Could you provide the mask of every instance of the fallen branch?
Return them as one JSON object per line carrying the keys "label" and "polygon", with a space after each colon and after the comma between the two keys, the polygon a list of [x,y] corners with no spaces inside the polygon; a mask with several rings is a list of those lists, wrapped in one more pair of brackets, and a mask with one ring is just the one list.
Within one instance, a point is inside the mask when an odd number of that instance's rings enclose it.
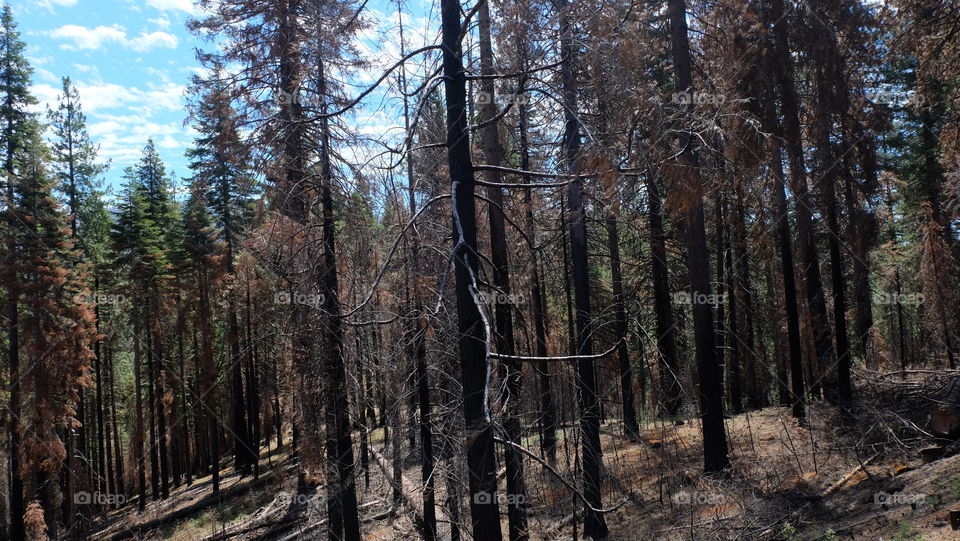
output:
{"label": "fallen branch", "polygon": [[[423,525],[422,508],[422,498],[418,497],[419,491],[419,484],[410,480],[405,474],[401,473],[401,488],[400,492],[414,516],[416,524]],[[384,457],[371,446],[370,451],[378,463],[387,478],[390,478],[389,472],[392,472],[392,468]],[[437,523],[450,522],[450,520],[442,506],[435,506]]]}
{"label": "fallen branch", "polygon": [[863,461],[859,465],[836,482],[831,485],[819,495],[825,497],[829,496],[841,488],[855,476],[858,472],[862,470],[866,471],[866,466],[870,464],[880,453],[877,453]]}

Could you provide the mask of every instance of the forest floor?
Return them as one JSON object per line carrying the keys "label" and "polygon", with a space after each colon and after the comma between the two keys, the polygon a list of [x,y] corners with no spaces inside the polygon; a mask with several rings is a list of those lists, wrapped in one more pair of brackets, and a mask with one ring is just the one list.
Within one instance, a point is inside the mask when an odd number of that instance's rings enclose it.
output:
{"label": "forest floor", "polygon": [[[623,438],[620,423],[605,423],[601,430],[604,453],[604,506],[615,509],[605,515],[612,540],[740,540],[829,541],[840,539],[906,541],[960,539],[960,533],[951,529],[948,511],[960,508],[960,454],[926,463],[914,454],[864,445],[858,430],[843,430],[834,410],[827,406],[812,406],[807,427],[799,427],[785,408],[769,408],[731,417],[726,421],[732,465],[727,475],[708,477],[701,474],[702,450],[697,419],[681,424],[647,422],[637,443]],[[184,541],[326,539],[324,487],[305,497],[296,496],[296,467],[286,448],[262,461],[259,481],[224,470],[220,498],[211,499],[209,478],[196,480],[193,485],[172,491],[170,500],[149,503],[141,515],[131,505],[110,515],[91,538],[101,540],[137,539]],[[556,478],[555,470],[567,476],[576,459],[576,441],[561,439],[553,472],[533,460],[526,460],[531,540],[582,539],[574,519],[571,491]],[[414,511],[408,506],[393,510],[382,443],[373,442],[368,485],[360,473],[358,495],[364,540],[418,539]],[[415,502],[419,467],[413,453],[404,463],[404,492]],[[448,540],[450,529],[441,510],[440,538]],[[438,483],[437,502],[444,501],[443,483]],[[573,438],[576,431],[569,428],[562,432]]]}

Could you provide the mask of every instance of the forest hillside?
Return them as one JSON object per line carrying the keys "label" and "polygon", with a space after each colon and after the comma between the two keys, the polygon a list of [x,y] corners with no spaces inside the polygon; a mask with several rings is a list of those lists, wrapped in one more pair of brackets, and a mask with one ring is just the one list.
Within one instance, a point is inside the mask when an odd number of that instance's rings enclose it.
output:
{"label": "forest hillside", "polygon": [[960,538],[960,7],[950,0],[148,0],[40,0],[4,4],[0,18],[0,424],[0,540],[425,540],[931,540]]}

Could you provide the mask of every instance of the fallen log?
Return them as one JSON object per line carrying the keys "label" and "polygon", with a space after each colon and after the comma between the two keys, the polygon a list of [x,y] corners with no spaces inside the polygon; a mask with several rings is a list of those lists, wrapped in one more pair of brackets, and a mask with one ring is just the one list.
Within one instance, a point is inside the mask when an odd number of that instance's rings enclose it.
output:
{"label": "fallen log", "polygon": [[866,471],[866,466],[870,464],[878,455],[874,454],[840,479],[831,485],[821,493],[821,497],[826,497],[832,494],[841,488],[852,479],[862,470]]}
{"label": "fallen log", "polygon": [[[422,511],[422,498],[419,496],[420,492],[420,485],[410,480],[405,474],[401,474],[401,496],[407,504],[410,509],[418,528],[422,527],[423,522]],[[369,450],[376,460],[387,479],[391,479],[392,468],[386,459],[375,449],[371,446]],[[443,507],[437,505],[436,510],[437,525],[451,522]],[[447,537],[438,529],[438,537],[442,541]]]}

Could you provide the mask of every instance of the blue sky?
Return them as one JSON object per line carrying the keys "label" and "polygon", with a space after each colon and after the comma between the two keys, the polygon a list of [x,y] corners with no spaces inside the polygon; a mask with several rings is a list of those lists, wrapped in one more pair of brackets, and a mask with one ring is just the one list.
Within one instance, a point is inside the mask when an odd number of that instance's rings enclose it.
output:
{"label": "blue sky", "polygon": [[[184,126],[185,87],[198,67],[193,50],[202,44],[183,27],[188,17],[200,14],[190,0],[10,0],[23,40],[28,44],[27,55],[34,70],[32,91],[40,102],[38,110],[55,105],[63,76],[71,77],[78,89],[92,139],[101,147],[100,157],[111,160],[111,168],[105,175],[109,184],[119,186],[123,168],[137,160],[147,139],[152,136],[168,169],[180,177],[190,174],[183,154],[196,134],[189,126]],[[389,35],[395,22],[395,0],[374,0],[368,5],[367,15],[377,22],[363,37],[363,48],[375,61],[367,73],[358,74],[354,82],[359,85],[372,81],[377,70],[399,58],[399,47]],[[396,131],[398,123],[382,102],[384,94],[377,91],[355,115],[353,120],[359,132],[371,135]],[[408,0],[409,8],[422,15],[416,19],[406,16],[405,25],[412,24],[421,31],[407,30],[408,48],[415,48],[433,39],[429,14],[431,10],[431,0]]]}
{"label": "blue sky", "polygon": [[184,22],[193,11],[190,0],[34,0],[11,3],[23,38],[28,44],[27,55],[34,69],[33,92],[44,110],[46,104],[55,104],[63,76],[71,76],[79,91],[91,136],[101,147],[101,157],[111,160],[112,166],[106,175],[111,184],[116,184],[124,167],[136,160],[147,139],[153,137],[168,168],[180,175],[188,174],[183,152],[196,134],[184,124],[184,89],[197,65],[192,53],[197,41],[184,29]]}

